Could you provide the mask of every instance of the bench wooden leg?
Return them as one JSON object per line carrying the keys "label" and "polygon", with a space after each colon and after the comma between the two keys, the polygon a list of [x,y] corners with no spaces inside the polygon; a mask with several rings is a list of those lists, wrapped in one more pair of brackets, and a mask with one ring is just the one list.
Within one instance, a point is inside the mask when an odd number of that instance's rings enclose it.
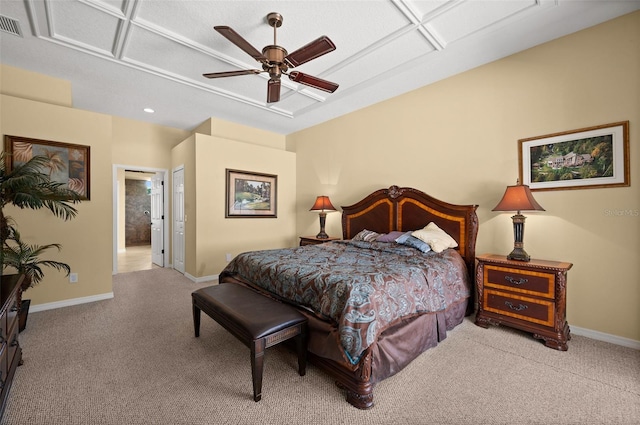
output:
{"label": "bench wooden leg", "polygon": [[194,302],[193,305],[193,318],[195,337],[199,337],[200,331],[201,311],[199,307],[198,308]]}
{"label": "bench wooden leg", "polygon": [[296,343],[298,359],[299,375],[303,377],[306,373],[307,353],[306,331],[305,333],[303,328],[303,332],[296,337]]}
{"label": "bench wooden leg", "polygon": [[260,401],[261,397],[262,382],[264,362],[265,342],[265,337],[254,341],[251,347],[251,362],[252,376],[254,400],[256,402]]}

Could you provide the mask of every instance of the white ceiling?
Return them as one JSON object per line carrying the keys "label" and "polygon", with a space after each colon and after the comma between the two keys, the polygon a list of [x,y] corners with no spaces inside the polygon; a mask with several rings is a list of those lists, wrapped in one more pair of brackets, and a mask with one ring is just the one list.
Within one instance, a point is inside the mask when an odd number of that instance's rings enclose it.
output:
{"label": "white ceiling", "polygon": [[[74,107],[82,109],[190,130],[211,116],[283,134],[297,131],[551,40],[640,9],[640,1],[589,0],[442,0],[298,1],[76,0],[0,0],[0,15],[17,20],[23,36],[14,36],[0,30],[0,63],[71,81]],[[266,104],[267,74],[247,75],[212,80],[202,77],[202,73],[259,68],[260,64],[213,29],[214,25],[228,25],[259,50],[273,42],[273,29],[265,22],[268,12],[280,12],[285,18],[277,33],[277,42],[290,52],[325,34],[338,46],[335,51],[300,66],[297,70],[340,84],[338,91],[330,94],[283,79],[281,102]],[[143,112],[145,107],[154,108],[154,115]]]}

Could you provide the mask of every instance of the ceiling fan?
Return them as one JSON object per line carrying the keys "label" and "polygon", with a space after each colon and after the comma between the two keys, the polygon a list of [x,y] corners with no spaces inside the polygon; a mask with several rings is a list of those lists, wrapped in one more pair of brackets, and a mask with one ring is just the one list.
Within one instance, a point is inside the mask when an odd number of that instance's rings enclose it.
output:
{"label": "ceiling fan", "polygon": [[210,73],[202,74],[207,78],[219,78],[268,72],[270,77],[267,89],[267,102],[271,103],[280,101],[281,81],[281,74],[288,75],[291,80],[332,94],[340,85],[297,71],[288,71],[293,68],[319,57],[336,49],[332,41],[326,36],[322,36],[289,54],[283,47],[277,45],[276,36],[276,29],[282,25],[283,17],[278,13],[272,12],[267,15],[267,21],[274,29],[274,40],[273,45],[268,45],[260,52],[231,28],[227,26],[215,26],[214,29],[253,58],[262,64],[262,70],[255,69]]}

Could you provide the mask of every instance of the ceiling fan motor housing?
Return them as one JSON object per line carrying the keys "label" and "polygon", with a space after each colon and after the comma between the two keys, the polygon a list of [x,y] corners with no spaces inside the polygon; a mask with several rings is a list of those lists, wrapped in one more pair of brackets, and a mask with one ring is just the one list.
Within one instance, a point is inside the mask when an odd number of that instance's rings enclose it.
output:
{"label": "ceiling fan motor housing", "polygon": [[279,78],[282,72],[286,72],[288,70],[288,66],[284,63],[284,59],[287,55],[287,51],[280,46],[274,45],[268,45],[263,48],[262,53],[267,59],[266,63],[263,63],[263,69],[268,72],[272,78]]}

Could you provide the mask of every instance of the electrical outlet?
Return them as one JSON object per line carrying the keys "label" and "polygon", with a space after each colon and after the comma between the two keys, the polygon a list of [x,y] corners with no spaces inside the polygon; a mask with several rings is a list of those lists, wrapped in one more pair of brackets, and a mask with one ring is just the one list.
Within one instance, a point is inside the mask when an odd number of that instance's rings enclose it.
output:
{"label": "electrical outlet", "polygon": [[69,278],[69,282],[72,283],[77,283],[78,281],[78,273],[70,273]]}
{"label": "electrical outlet", "polygon": [[232,257],[230,253],[226,253],[226,256],[225,257],[227,262],[231,261]]}

